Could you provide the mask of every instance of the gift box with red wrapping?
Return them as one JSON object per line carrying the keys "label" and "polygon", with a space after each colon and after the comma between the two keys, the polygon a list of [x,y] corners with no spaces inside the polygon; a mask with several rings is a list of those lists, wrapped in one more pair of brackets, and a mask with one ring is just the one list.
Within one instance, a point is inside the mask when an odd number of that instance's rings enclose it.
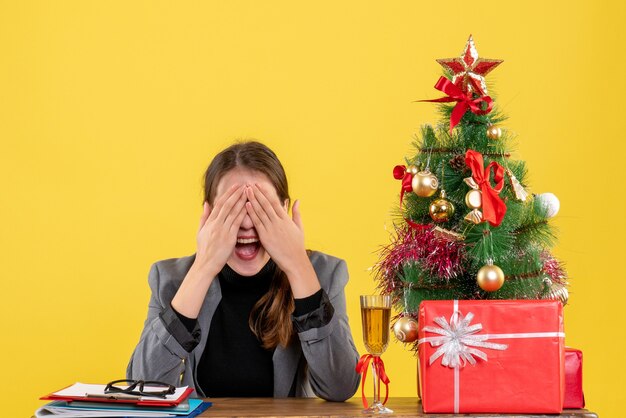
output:
{"label": "gift box with red wrapping", "polygon": [[564,342],[562,304],[556,301],[526,300],[449,301],[423,301],[419,309],[419,361],[423,410],[428,413],[561,413],[564,396]]}
{"label": "gift box with red wrapping", "polygon": [[582,386],[582,351],[567,347],[565,349],[565,386],[564,409],[571,409],[584,408],[585,404]]}

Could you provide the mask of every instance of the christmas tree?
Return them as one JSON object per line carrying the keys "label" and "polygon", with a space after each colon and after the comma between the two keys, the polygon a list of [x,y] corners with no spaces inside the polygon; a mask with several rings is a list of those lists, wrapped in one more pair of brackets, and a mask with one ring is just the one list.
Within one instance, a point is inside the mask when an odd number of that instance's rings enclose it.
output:
{"label": "christmas tree", "polygon": [[471,35],[460,57],[436,60],[444,67],[446,77],[441,77],[434,87],[447,95],[438,99],[421,101],[438,103],[442,121],[435,126],[424,125],[415,143],[416,153],[406,158],[406,164],[394,167],[393,176],[401,182],[400,203],[391,244],[382,249],[375,271],[382,293],[393,295],[396,306],[402,311],[394,327],[397,339],[404,342],[415,342],[417,310],[421,300],[458,299],[556,299],[566,303],[568,298],[566,274],[561,264],[550,252],[555,243],[555,231],[549,221],[558,211],[558,199],[552,194],[533,195],[527,192],[525,162],[512,158],[512,135],[501,126],[506,117],[501,114],[487,90],[485,76],[503,61],[479,58]]}

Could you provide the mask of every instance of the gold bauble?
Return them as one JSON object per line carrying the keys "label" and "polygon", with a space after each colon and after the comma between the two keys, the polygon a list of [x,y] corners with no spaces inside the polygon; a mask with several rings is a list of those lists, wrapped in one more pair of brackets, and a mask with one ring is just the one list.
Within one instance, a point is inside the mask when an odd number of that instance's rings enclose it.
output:
{"label": "gold bauble", "polygon": [[496,291],[501,288],[505,280],[505,276],[502,270],[498,266],[490,264],[487,264],[480,269],[477,274],[477,283],[480,288],[488,292],[492,292]]}
{"label": "gold bauble", "polygon": [[419,171],[419,170],[416,166],[412,165],[411,165],[406,169],[406,173],[407,172],[413,175],[417,174]]}
{"label": "gold bauble", "polygon": [[418,336],[418,322],[413,318],[409,316],[404,316],[399,318],[393,326],[393,330],[396,337],[400,342],[407,343],[413,342],[417,340]]}
{"label": "gold bauble", "polygon": [[445,195],[442,191],[442,196],[432,201],[429,207],[429,212],[432,219],[436,222],[447,222],[451,218],[454,213],[455,208],[453,204],[445,198]]}
{"label": "gold bauble", "polygon": [[473,209],[478,209],[482,207],[482,194],[480,190],[473,189],[469,191],[468,192],[465,197],[465,202],[467,206]]}
{"label": "gold bauble", "polygon": [[489,139],[496,140],[500,139],[502,135],[502,130],[499,126],[495,125],[490,125],[487,129],[487,130],[486,134]]}
{"label": "gold bauble", "polygon": [[412,188],[415,194],[420,197],[429,197],[433,195],[437,191],[438,187],[438,181],[437,177],[428,170],[424,170],[419,172],[413,176],[412,183]]}

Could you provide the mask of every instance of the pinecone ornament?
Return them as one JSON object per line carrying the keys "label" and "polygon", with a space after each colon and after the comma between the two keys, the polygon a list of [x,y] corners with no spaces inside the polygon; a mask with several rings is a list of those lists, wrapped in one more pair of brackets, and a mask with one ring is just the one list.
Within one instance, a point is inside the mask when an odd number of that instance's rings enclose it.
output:
{"label": "pinecone ornament", "polygon": [[465,156],[461,154],[458,154],[449,160],[449,164],[452,169],[458,172],[463,172],[467,170],[467,166],[465,162]]}

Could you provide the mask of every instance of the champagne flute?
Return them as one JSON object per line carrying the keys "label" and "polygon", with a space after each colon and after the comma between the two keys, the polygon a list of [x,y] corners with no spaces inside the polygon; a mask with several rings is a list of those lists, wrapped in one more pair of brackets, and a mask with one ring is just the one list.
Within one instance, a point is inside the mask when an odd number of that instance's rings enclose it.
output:
{"label": "champagne flute", "polygon": [[[391,308],[391,295],[365,295],[360,297],[364,345],[369,353],[375,357],[380,357],[387,347],[389,339]],[[393,413],[393,411],[383,405],[380,401],[379,391],[380,379],[375,365],[377,361],[372,361],[372,372],[374,383],[374,400],[370,407],[362,411],[365,413],[382,414]]]}

